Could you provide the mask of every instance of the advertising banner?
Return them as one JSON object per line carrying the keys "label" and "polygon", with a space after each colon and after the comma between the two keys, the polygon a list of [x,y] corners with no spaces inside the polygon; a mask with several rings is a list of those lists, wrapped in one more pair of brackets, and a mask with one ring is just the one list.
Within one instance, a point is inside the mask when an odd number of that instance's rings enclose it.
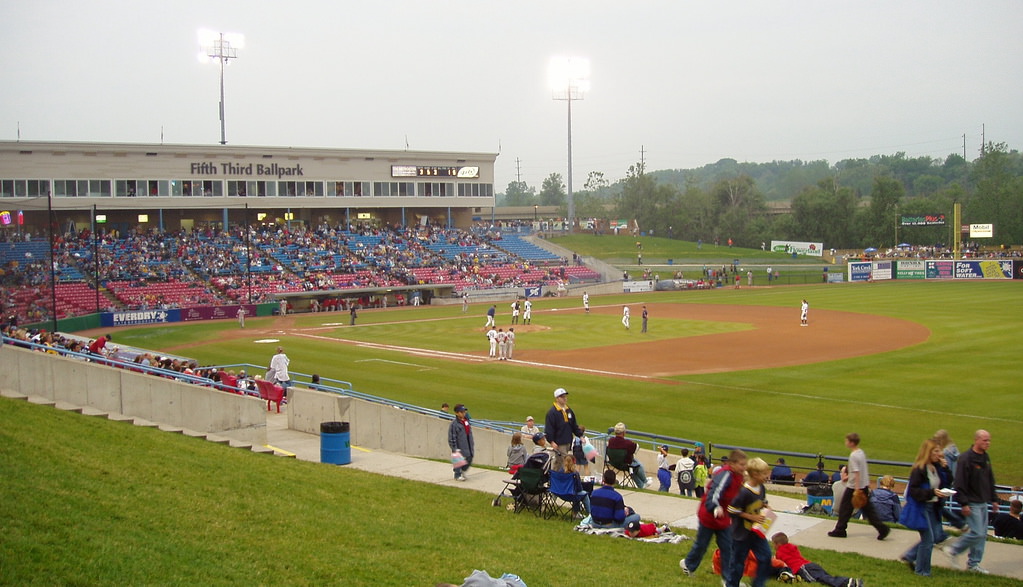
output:
{"label": "advertising banner", "polygon": [[896,260],[895,279],[926,279],[926,263],[921,260]]}
{"label": "advertising banner", "polygon": [[993,238],[993,224],[987,223],[989,224],[970,224],[969,229],[969,234],[970,238]]}
{"label": "advertising banner", "polygon": [[103,313],[100,316],[100,321],[103,326],[115,327],[163,323],[176,322],[180,320],[180,310],[144,310]]}
{"label": "advertising banner", "polygon": [[646,280],[644,281],[627,281],[623,282],[623,290],[625,293],[648,292],[654,291],[654,281],[650,280]]}
{"label": "advertising banner", "polygon": [[938,261],[930,260],[926,262],[926,279],[952,279],[954,276],[954,261]]}
{"label": "advertising banner", "polygon": [[924,214],[926,215],[901,216],[901,226],[943,226],[946,222],[945,214]]}
{"label": "advertising banner", "polygon": [[870,280],[872,266],[871,262],[850,262],[848,265],[848,282],[861,282]]}
{"label": "advertising banner", "polygon": [[889,280],[893,279],[893,262],[889,260],[884,261],[878,261],[872,262],[872,267],[871,278],[874,280]]}
{"label": "advertising banner", "polygon": [[253,304],[243,304],[245,305],[192,307],[183,309],[126,311],[100,314],[100,322],[102,326],[112,327],[141,325],[215,319],[233,319],[237,317],[238,308],[244,307],[248,317],[255,317],[257,313],[257,305]]}
{"label": "advertising banner", "polygon": [[1023,279],[1023,261],[1017,260],[1013,262],[1013,279]]}
{"label": "advertising banner", "polygon": [[779,241],[771,240],[771,251],[789,254],[794,253],[801,255],[810,256],[821,257],[823,250],[823,243],[818,243],[791,241]]}
{"label": "advertising banner", "polygon": [[827,275],[827,283],[840,283],[844,282],[844,275],[840,272],[829,272]]}
{"label": "advertising banner", "polygon": [[251,317],[256,316],[256,305],[236,305],[232,306],[219,306],[211,307],[209,306],[185,308],[180,310],[182,321],[208,320],[215,319],[236,318],[239,307],[245,307],[246,316]]}
{"label": "advertising banner", "polygon": [[1005,261],[986,260],[982,261],[955,261],[955,279],[1012,279],[1012,261]]}

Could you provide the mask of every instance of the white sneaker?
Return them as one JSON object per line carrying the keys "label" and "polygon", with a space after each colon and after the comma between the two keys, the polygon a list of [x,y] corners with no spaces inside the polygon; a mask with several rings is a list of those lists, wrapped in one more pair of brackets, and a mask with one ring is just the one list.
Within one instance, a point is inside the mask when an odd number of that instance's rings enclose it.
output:
{"label": "white sneaker", "polygon": [[958,565],[957,556],[962,553],[956,553],[953,549],[953,545],[946,545],[940,549],[943,554],[949,558],[954,565]]}
{"label": "white sneaker", "polygon": [[679,565],[682,571],[685,576],[692,576],[692,571],[690,571],[687,567],[685,563],[685,559],[681,559],[679,562]]}
{"label": "white sneaker", "polygon": [[968,567],[967,571],[986,575],[989,574],[989,571],[979,566],[971,566],[973,567]]}
{"label": "white sneaker", "polygon": [[460,475],[460,476],[456,478],[457,481],[464,482],[467,480],[465,476],[464,475]]}

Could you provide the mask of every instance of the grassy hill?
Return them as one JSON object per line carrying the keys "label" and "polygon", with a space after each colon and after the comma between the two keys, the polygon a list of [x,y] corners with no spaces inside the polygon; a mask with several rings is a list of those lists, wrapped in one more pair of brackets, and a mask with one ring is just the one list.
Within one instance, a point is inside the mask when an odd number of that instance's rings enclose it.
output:
{"label": "grassy hill", "polygon": [[[595,584],[623,574],[618,561],[634,561],[627,574],[629,584],[677,585],[682,578],[676,562],[689,548],[588,536],[572,531],[570,523],[514,514],[490,505],[491,494],[377,476],[351,469],[261,455],[179,435],[61,411],[16,400],[0,399],[0,499],[6,505],[0,523],[0,585],[278,585],[429,586],[441,581],[458,584],[475,569],[519,574],[530,587]],[[966,575],[936,567],[930,580],[909,575],[901,564],[803,547],[803,553],[830,569],[865,578],[867,585],[921,585],[949,587],[961,584]],[[971,584],[997,586],[1019,584],[1007,578],[970,576]],[[719,578],[705,572],[685,582],[695,587],[719,585]]]}

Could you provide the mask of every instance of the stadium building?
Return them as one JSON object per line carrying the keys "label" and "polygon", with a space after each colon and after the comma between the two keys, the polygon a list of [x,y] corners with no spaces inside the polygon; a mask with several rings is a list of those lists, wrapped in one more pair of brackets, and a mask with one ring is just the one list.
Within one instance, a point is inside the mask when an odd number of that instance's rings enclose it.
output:
{"label": "stadium building", "polygon": [[105,230],[124,234],[133,229],[141,231],[228,227],[262,222],[303,226],[363,224],[404,226],[427,223],[449,227],[468,228],[474,217],[494,206],[494,153],[470,153],[241,146],[1,141],[0,150],[0,228],[39,236],[45,231],[47,212],[52,209],[58,232],[94,228],[93,221],[106,224]]}

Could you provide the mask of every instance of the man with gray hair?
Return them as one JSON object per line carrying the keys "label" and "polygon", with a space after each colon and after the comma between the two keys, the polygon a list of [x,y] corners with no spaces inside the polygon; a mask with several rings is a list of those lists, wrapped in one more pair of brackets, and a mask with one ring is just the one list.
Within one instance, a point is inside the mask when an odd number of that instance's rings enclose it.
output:
{"label": "man with gray hair", "polygon": [[645,469],[640,461],[635,458],[635,454],[638,449],[638,444],[625,438],[627,429],[624,423],[620,422],[614,426],[614,436],[609,439],[606,445],[608,449],[623,449],[626,451],[625,462],[630,466],[632,478],[635,480],[638,488],[642,489],[648,484],[648,480]]}
{"label": "man with gray hair", "polygon": [[955,562],[958,555],[968,550],[967,571],[988,575],[988,571],[979,566],[983,557],[986,543],[989,513],[988,504],[992,504],[992,511],[997,514],[999,506],[999,498],[995,490],[995,484],[991,462],[988,452],[992,438],[988,431],[982,429],[975,432],[973,444],[969,450],[961,453],[956,468],[954,486],[956,493],[955,498],[961,505],[961,511],[966,520],[969,530],[954,543],[943,547],[941,551]]}

